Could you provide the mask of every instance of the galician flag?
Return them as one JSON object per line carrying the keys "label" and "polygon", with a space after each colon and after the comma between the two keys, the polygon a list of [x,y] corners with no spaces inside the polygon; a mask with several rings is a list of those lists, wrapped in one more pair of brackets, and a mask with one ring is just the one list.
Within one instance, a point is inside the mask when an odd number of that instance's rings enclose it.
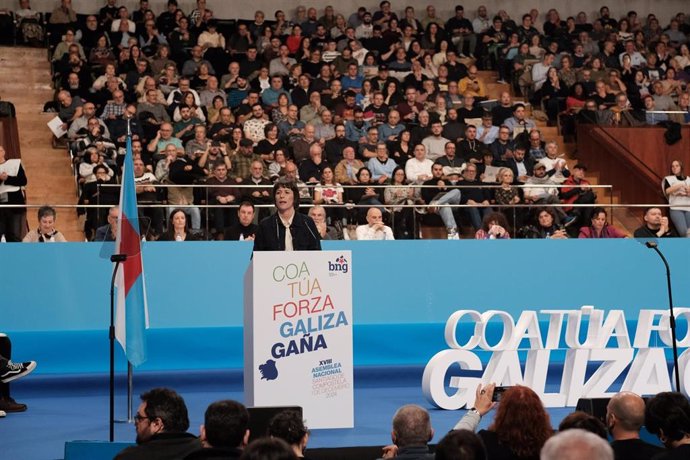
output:
{"label": "galician flag", "polygon": [[115,249],[115,254],[126,254],[127,258],[118,271],[116,278],[116,300],[115,335],[125,352],[127,359],[133,366],[137,366],[146,361],[146,338],[145,331],[148,327],[148,315],[141,249],[141,243],[134,177],[131,139],[128,135],[126,145],[126,153],[123,169],[123,178],[120,196],[119,208],[120,212]]}

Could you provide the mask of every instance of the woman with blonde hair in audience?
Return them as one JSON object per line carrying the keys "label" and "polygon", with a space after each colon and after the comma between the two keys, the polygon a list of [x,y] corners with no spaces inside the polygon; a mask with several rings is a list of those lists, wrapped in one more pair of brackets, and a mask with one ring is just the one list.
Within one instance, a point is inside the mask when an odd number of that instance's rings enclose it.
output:
{"label": "woman with blonde hair in audience", "polygon": [[[498,171],[496,176],[497,182],[501,187],[494,189],[494,197],[493,202],[498,205],[514,205],[522,202],[522,198],[519,189],[514,186],[515,180],[513,171],[509,168],[503,167]],[[499,207],[498,210],[504,214],[512,218],[512,228],[516,229],[522,226],[522,211],[520,208],[508,207],[503,208]]]}
{"label": "woman with blonde hair in audience", "polygon": [[541,448],[553,434],[550,419],[538,395],[528,387],[518,385],[511,387],[505,391],[497,408],[493,423],[485,430],[481,430],[477,433],[484,443],[487,451],[487,458],[492,459],[539,460]]}
{"label": "woman with blonde hair in audience", "polygon": [[189,107],[191,111],[191,116],[199,119],[200,121],[205,122],[206,118],[204,113],[202,109],[196,105],[194,94],[190,90],[182,95],[181,103],[175,109],[172,117],[174,121],[181,121],[180,108],[183,107]]}
{"label": "woman with blonde hair in audience", "polygon": [[158,83],[163,94],[166,96],[174,90],[178,88],[180,75],[179,75],[176,64],[173,62],[169,62],[165,67],[162,72],[158,77]]}
{"label": "woman with blonde hair in audience", "polygon": [[671,174],[665,177],[663,183],[663,192],[671,206],[669,213],[670,218],[680,236],[690,236],[690,178],[684,174],[683,165],[681,161],[677,160],[672,160],[670,170]]}
{"label": "woman with blonde hair in audience", "polygon": [[607,223],[607,213],[603,207],[595,207],[592,211],[590,225],[580,229],[578,238],[626,238],[625,234],[615,227]]}
{"label": "woman with blonde hair in audience", "polygon": [[347,28],[348,27],[347,22],[345,18],[342,14],[338,13],[335,17],[335,26],[331,28],[330,32],[330,36],[337,40],[340,37],[344,36]]}

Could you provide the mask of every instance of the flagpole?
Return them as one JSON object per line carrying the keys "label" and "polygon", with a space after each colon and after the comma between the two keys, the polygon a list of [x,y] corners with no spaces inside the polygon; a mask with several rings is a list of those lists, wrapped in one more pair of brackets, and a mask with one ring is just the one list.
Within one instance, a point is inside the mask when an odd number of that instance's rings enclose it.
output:
{"label": "flagpole", "polygon": [[109,442],[114,442],[114,398],[115,384],[114,380],[115,372],[115,359],[114,355],[115,337],[115,322],[114,317],[115,311],[114,304],[116,276],[121,263],[126,259],[126,255],[115,254],[111,256],[111,262],[115,263],[111,280],[110,297],[110,316],[109,339],[109,387]]}
{"label": "flagpole", "polygon": [[128,364],[127,371],[128,373],[127,378],[128,382],[127,403],[127,423],[133,423],[132,411],[133,407],[133,368],[132,364],[128,360]]}

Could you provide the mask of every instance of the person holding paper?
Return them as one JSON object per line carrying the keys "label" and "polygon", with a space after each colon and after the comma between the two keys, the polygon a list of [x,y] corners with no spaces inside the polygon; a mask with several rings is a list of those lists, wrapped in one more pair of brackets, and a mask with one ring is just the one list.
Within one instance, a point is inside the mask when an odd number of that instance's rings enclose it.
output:
{"label": "person holding paper", "polygon": [[25,219],[25,208],[9,208],[2,205],[21,205],[25,204],[25,198],[22,190],[27,184],[27,179],[23,168],[19,159],[7,159],[4,147],[0,146],[0,236],[4,235],[7,242],[17,242],[21,241],[21,235],[22,223]]}
{"label": "person holding paper", "polygon": [[272,194],[277,212],[261,221],[255,234],[254,251],[288,251],[311,250],[321,250],[320,238],[314,221],[309,217],[298,212],[299,203],[298,199],[299,193],[296,182],[281,178],[274,185]]}

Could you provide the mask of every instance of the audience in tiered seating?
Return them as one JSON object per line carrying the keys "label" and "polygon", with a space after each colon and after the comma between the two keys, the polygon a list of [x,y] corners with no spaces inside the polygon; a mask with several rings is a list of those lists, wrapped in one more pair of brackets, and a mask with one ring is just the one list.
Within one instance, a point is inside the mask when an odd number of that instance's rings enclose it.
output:
{"label": "audience in tiered seating", "polygon": [[[585,122],[625,126],[690,121],[688,23],[682,14],[662,25],[652,13],[642,22],[633,10],[619,18],[604,7],[592,22],[584,12],[563,21],[555,9],[547,11],[542,25],[538,10],[522,16],[518,26],[504,11],[492,12],[484,6],[469,15],[458,5],[452,18],[439,18],[431,5],[420,22],[413,6],[406,7],[400,21],[389,1],[383,1],[378,12],[361,8],[351,15],[335,16],[332,6],[320,20],[315,8],[297,8],[297,17],[286,21],[284,12],[275,12],[276,21],[265,20],[265,14],[257,10],[254,21],[241,21],[232,26],[214,16],[201,0],[188,17],[172,0],[158,18],[145,4],[130,16],[128,10],[109,0],[99,15],[78,19],[68,0],[62,0],[49,19],[59,115],[73,140],[81,132],[88,143],[95,134],[87,129],[94,114],[101,130],[97,135],[113,141],[122,154],[123,118],[128,103],[137,105],[137,133],[148,150],[140,156],[146,170],[153,171],[171,142],[193,168],[200,160],[188,146],[198,141],[197,125],[207,126],[209,138],[224,143],[228,156],[227,175],[240,183],[262,183],[251,172],[249,157],[263,161],[262,175],[268,185],[295,163],[301,180],[308,184],[320,181],[323,166],[331,166],[340,185],[357,186],[359,165],[367,163],[377,196],[381,195],[397,165],[406,169],[407,180],[420,184],[431,178],[431,171],[411,175],[408,161],[421,143],[429,160],[451,161],[443,166],[459,174],[471,164],[477,165],[476,181],[483,179],[485,167],[511,167],[516,186],[532,180],[534,162],[548,160],[537,182],[567,182],[565,190],[546,187],[540,196],[525,192],[525,200],[551,205],[572,238],[591,221],[589,207],[558,207],[562,204],[594,204],[595,198],[581,172],[569,173],[557,155],[546,151],[556,140],[543,138],[531,116],[561,125],[564,134],[572,137],[574,123]],[[479,231],[482,217],[498,201],[493,189],[484,189],[486,200],[464,196],[473,192],[459,188],[468,210],[453,210],[455,222],[443,217],[452,239],[464,225]],[[487,101],[486,79],[478,71],[493,69],[524,99],[516,103],[505,90],[498,101]],[[202,192],[183,203],[197,232],[199,204],[228,205],[219,201],[207,202]],[[222,235],[230,219],[213,219],[208,238]],[[327,225],[348,224],[343,214],[327,210]],[[441,178],[451,179],[450,188],[467,183],[467,174],[450,176],[446,170]],[[204,183],[213,173],[208,167],[206,176],[192,177],[183,185]],[[511,217],[509,232],[519,236],[522,223]],[[281,166],[269,173],[277,151],[284,153]],[[169,202],[175,188],[166,188],[158,199]],[[491,169],[485,184],[494,185],[495,169]],[[314,144],[321,145],[321,158],[315,158]],[[346,150],[355,146],[355,158],[347,158]],[[406,238],[416,238],[418,231],[400,233]],[[457,161],[445,153],[455,147]],[[169,175],[162,182],[176,184]],[[111,166],[110,150],[104,160]],[[516,153],[524,147],[524,160]],[[358,194],[345,192],[346,199]]]}

